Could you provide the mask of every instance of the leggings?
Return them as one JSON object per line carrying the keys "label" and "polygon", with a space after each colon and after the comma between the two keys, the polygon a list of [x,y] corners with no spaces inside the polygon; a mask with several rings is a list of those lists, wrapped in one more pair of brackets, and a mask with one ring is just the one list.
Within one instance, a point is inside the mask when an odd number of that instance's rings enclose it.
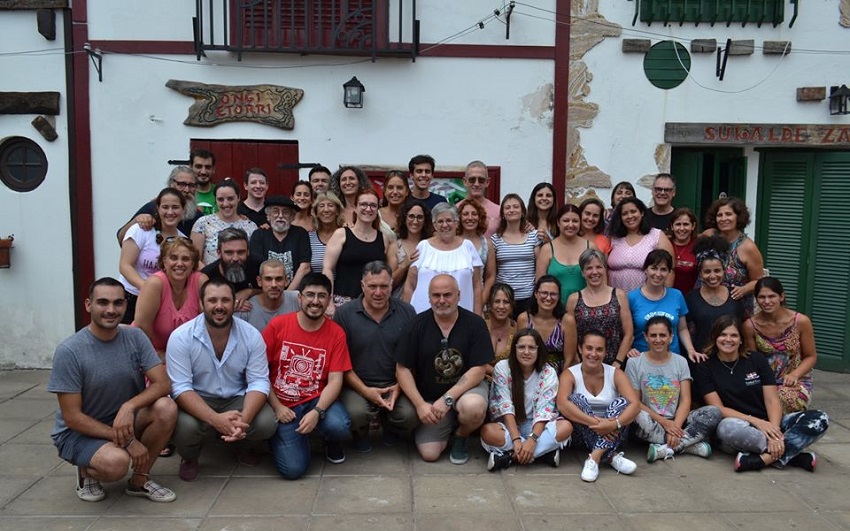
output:
{"label": "leggings", "polygon": [[[612,432],[613,437],[609,438],[600,436],[587,426],[578,423],[574,423],[574,429],[578,437],[589,450],[605,449],[607,451],[602,455],[602,460],[609,460],[620,446],[625,438],[627,429],[625,428]],[[612,418],[619,417],[629,404],[628,400],[622,397],[618,397],[609,404],[602,418]],[[579,393],[575,393],[569,396],[569,400],[583,412],[592,416],[596,416],[590,406],[585,396]]]}
{"label": "leggings", "polygon": [[[779,467],[783,467],[793,458],[814,442],[821,438],[828,428],[829,422],[827,414],[821,411],[812,409],[800,412],[787,414],[782,417],[780,427],[784,435],[785,452],[777,462]],[[738,451],[762,454],[767,451],[767,439],[765,434],[746,421],[738,418],[724,418],[717,427],[717,437],[720,441],[722,450],[729,453]]]}
{"label": "leggings", "polygon": [[[685,422],[683,430],[686,434],[681,438],[679,446],[672,449],[676,452],[680,452],[685,448],[709,438],[714,432],[722,418],[721,410],[714,406],[705,406],[690,412]],[[639,438],[648,442],[658,444],[664,444],[667,440],[667,435],[662,425],[655,421],[646,411],[642,410],[635,420],[635,435]]]}

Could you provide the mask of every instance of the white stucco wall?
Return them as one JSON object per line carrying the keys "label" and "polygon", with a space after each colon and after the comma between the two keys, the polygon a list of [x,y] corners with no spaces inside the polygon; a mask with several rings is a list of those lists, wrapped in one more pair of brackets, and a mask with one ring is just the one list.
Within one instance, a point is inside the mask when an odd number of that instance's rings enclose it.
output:
{"label": "white stucco wall", "polygon": [[[74,320],[69,196],[68,192],[67,103],[64,96],[65,86],[62,23],[61,14],[57,14],[57,37],[55,41],[47,41],[37,32],[35,11],[3,11],[0,17],[0,32],[4,43],[0,59],[0,91],[57,91],[62,93],[60,115],[49,118],[58,133],[58,140],[47,142],[30,124],[36,115],[3,115],[0,119],[0,139],[12,136],[24,136],[34,141],[45,151],[49,169],[44,182],[34,192],[17,193],[0,184],[0,236],[14,235],[14,246],[11,252],[11,269],[0,269],[0,367],[49,367],[56,344],[74,332]],[[52,49],[59,48],[44,55],[15,55],[17,51]],[[37,75],[42,72],[51,72],[49,76]]]}
{"label": "white stucco wall", "polygon": [[[797,87],[839,85],[849,82],[850,58],[847,54],[814,54],[808,50],[846,50],[850,37],[850,29],[839,27],[838,2],[814,2],[803,5],[793,28],[788,28],[792,6],[786,5],[786,21],[775,28],[766,22],[763,26],[718,23],[713,27],[706,23],[663,26],[659,21],[649,26],[639,21],[633,28],[634,2],[600,2],[600,12],[610,21],[623,26],[622,38],[609,38],[588,52],[584,58],[593,77],[590,94],[584,99],[600,104],[600,111],[591,129],[580,129],[587,161],[611,175],[612,181],[631,180],[657,172],[654,156],[656,147],[664,142],[664,126],[666,122],[848,124],[850,116],[829,116],[827,102],[796,102]],[[691,77],[678,87],[667,91],[652,86],[643,71],[643,54],[622,54],[622,39],[651,39],[653,44],[666,39],[679,39],[689,51],[691,39],[715,39],[723,47],[728,37],[734,40],[755,39],[755,54],[729,57],[724,81],[715,77],[716,54],[691,54]],[[758,153],[747,148],[747,203],[756,205]],[[760,47],[767,41],[792,41],[791,55],[763,55]],[[638,195],[649,201],[650,190],[640,187]]]}
{"label": "white stucco wall", "polygon": [[[137,208],[161,190],[170,168],[165,161],[187,157],[190,138],[298,140],[300,160],[321,162],[330,167],[345,163],[406,165],[412,155],[425,152],[435,157],[439,166],[462,166],[475,158],[502,167],[502,192],[515,191],[526,197],[535,183],[550,178],[552,161],[551,132],[548,116],[533,118],[522,99],[552,80],[552,61],[421,58],[414,63],[396,59],[342,66],[331,65],[357,59],[279,56],[253,56],[238,64],[223,54],[214,54],[210,60],[232,64],[231,68],[195,62],[193,57],[167,56],[168,61],[112,55],[104,59],[104,83],[92,79],[91,96],[96,275],[116,274],[119,251],[113,234]],[[169,78],[224,84],[270,83],[304,89],[305,96],[295,108],[295,130],[289,131],[252,123],[229,123],[206,129],[182,125],[192,100],[164,86]],[[342,104],[342,84],[355,74],[367,88],[364,109],[345,109]],[[279,68],[306,64],[323,65],[315,68]],[[253,67],[278,66],[274,70]]]}

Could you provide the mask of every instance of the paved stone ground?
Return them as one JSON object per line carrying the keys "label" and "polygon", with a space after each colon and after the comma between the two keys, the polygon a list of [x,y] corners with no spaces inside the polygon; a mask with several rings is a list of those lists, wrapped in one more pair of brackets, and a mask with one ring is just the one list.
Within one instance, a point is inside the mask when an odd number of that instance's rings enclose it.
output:
{"label": "paved stone ground", "polygon": [[833,422],[824,439],[815,446],[820,462],[815,474],[793,469],[734,474],[731,456],[719,454],[705,460],[690,455],[647,465],[644,447],[628,446],[625,454],[639,464],[634,476],[619,476],[605,465],[596,484],[585,484],[579,478],[582,456],[568,449],[558,470],[538,465],[495,473],[486,473],[486,454],[476,445],[469,464],[454,467],[446,458],[435,464],[421,463],[412,448],[386,448],[378,444],[371,454],[349,453],[343,465],[325,464],[317,450],[310,476],[292,483],[278,478],[268,455],[257,468],[240,467],[224,444],[211,443],[202,455],[200,479],[186,484],[177,477],[178,458],[161,459],[153,470],[157,480],[177,491],[178,499],[172,504],[157,504],[123,495],[123,483],[106,485],[108,497],[98,504],[78,501],[73,489],[73,468],[59,459],[48,437],[57,400],[45,390],[48,371],[9,371],[0,373],[0,530],[190,530],[325,530],[513,530],[552,529],[679,530],[821,530],[850,529],[850,375],[816,373],[816,406],[827,411]]}

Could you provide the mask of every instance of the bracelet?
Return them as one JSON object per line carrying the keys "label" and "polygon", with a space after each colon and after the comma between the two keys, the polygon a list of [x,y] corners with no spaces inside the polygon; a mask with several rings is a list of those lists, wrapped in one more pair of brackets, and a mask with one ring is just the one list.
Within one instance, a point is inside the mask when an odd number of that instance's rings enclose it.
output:
{"label": "bracelet", "polygon": [[135,440],[134,436],[133,438],[132,436],[127,443],[123,446],[123,449],[128,449]]}
{"label": "bracelet", "polygon": [[512,438],[511,441],[514,442],[518,441],[519,439],[521,442],[522,438],[518,436],[519,437]]}
{"label": "bracelet", "polygon": [[612,366],[614,363],[618,363],[621,366],[623,366],[624,363],[625,362],[619,359],[614,359],[616,360],[612,361]]}

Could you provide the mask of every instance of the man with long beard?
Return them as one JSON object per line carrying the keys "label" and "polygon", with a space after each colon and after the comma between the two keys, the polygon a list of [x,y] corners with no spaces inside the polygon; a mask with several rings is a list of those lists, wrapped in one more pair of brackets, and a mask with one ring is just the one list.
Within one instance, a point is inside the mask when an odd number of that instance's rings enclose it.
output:
{"label": "man with long beard", "polygon": [[219,433],[222,440],[229,443],[241,443],[236,447],[238,461],[245,466],[256,466],[260,458],[243,441],[267,440],[275,432],[276,420],[273,412],[266,403],[270,386],[264,344],[259,332],[251,325],[239,319],[233,319],[235,296],[232,285],[222,279],[208,280],[200,290],[203,313],[175,330],[169,339],[166,351],[166,368],[172,383],[172,394],[179,408],[177,423],[172,440],[182,459],[179,470],[180,479],[193,482],[199,475],[199,458],[206,433],[210,426]]}
{"label": "man with long beard", "polygon": [[260,263],[270,260],[278,260],[284,264],[286,277],[291,280],[287,289],[294,290],[299,286],[303,277],[311,271],[310,264],[312,256],[308,232],[301,227],[292,225],[295,213],[301,210],[289,197],[279,195],[266,198],[265,205],[265,212],[271,229],[258,229],[252,234],[249,246],[250,256],[255,262]]}
{"label": "man with long beard", "polygon": [[236,292],[236,311],[250,311],[250,304],[245,304],[248,299],[261,291],[257,283],[257,279],[259,275],[259,263],[252,259],[249,254],[247,233],[241,228],[230,227],[221,231],[218,236],[218,246],[217,251],[219,258],[202,269],[202,273],[206,275],[211,280],[224,280],[232,284]]}

